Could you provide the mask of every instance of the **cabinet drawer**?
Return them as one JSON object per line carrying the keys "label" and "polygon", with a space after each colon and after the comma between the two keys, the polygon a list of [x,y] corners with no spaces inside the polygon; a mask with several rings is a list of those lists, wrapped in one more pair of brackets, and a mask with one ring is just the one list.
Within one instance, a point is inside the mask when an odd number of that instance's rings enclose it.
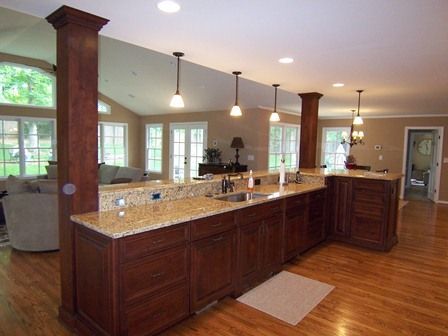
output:
{"label": "cabinet drawer", "polygon": [[156,292],[170,286],[183,281],[187,281],[187,272],[188,252],[187,247],[184,246],[159,253],[155,256],[148,257],[122,265],[122,290],[124,302],[128,303],[133,300]]}
{"label": "cabinet drawer", "polygon": [[189,237],[188,226],[187,224],[182,224],[159,229],[120,239],[119,243],[121,262],[129,261],[141,257],[145,256],[159,250],[180,244],[187,241]]}
{"label": "cabinet drawer", "polygon": [[230,212],[221,214],[201,219],[195,220],[191,223],[191,239],[196,240],[233,229],[235,227],[234,212]]}
{"label": "cabinet drawer", "polygon": [[353,184],[354,189],[359,192],[360,191],[365,190],[371,193],[385,193],[386,191],[386,185],[385,181],[374,180],[366,179],[354,179]]}
{"label": "cabinet drawer", "polygon": [[141,335],[153,335],[169,327],[175,323],[187,317],[189,313],[188,286],[184,285],[133,307],[129,307],[124,314],[124,322],[123,329],[120,335],[126,335],[130,336]]}
{"label": "cabinet drawer", "polygon": [[255,206],[251,206],[247,208],[238,211],[238,220],[239,224],[244,224],[253,222],[260,221],[265,218],[276,215],[281,216],[281,202],[277,201],[267,203]]}
{"label": "cabinet drawer", "polygon": [[307,195],[299,195],[301,196],[297,196],[286,198],[286,210],[297,207],[301,207],[305,206],[308,202]]}

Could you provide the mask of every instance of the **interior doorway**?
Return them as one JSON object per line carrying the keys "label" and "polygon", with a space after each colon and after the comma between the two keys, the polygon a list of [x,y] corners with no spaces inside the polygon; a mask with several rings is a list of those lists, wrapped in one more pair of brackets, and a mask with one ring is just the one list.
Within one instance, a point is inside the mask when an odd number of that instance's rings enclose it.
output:
{"label": "interior doorway", "polygon": [[442,157],[443,127],[405,127],[405,133],[403,167],[404,182],[401,187],[401,197],[406,200],[433,201],[438,202],[438,193],[440,181],[440,164]]}

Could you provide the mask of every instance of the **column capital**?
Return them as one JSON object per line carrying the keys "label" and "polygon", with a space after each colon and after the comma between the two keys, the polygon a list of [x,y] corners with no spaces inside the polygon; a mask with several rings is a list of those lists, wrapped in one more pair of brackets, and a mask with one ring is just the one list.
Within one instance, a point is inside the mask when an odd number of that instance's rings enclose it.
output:
{"label": "column capital", "polygon": [[323,96],[323,94],[316,92],[311,92],[307,93],[298,93],[299,96],[303,99],[308,99],[312,98],[319,99]]}
{"label": "column capital", "polygon": [[63,5],[58,9],[51,14],[46,17],[46,19],[56,30],[68,24],[74,24],[82,26],[97,31],[101,30],[102,27],[109,22],[109,20],[77,9],[67,6]]}

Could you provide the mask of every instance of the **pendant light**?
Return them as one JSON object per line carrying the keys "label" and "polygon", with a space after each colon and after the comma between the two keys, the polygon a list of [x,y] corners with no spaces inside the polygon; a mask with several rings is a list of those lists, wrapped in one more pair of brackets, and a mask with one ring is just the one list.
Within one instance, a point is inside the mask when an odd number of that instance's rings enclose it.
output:
{"label": "pendant light", "polygon": [[276,122],[280,121],[280,119],[279,115],[276,110],[277,102],[277,88],[281,85],[277,84],[272,84],[272,85],[275,89],[275,97],[274,106],[274,110],[271,115],[270,117],[270,121],[272,122]]}
{"label": "pendant light", "polygon": [[242,74],[241,73],[240,71],[235,71],[231,73],[236,76],[236,90],[235,99],[235,103],[230,112],[230,116],[235,117],[237,117],[242,116],[242,112],[238,104],[238,76]]}
{"label": "pendant light", "polygon": [[178,108],[183,108],[184,106],[184,102],[182,96],[180,95],[179,88],[179,83],[180,61],[180,57],[184,56],[184,52],[174,52],[173,55],[178,58],[177,59],[177,82],[176,91],[171,100],[170,105],[171,107]]}
{"label": "pendant light", "polygon": [[354,118],[353,123],[355,125],[361,125],[363,124],[363,120],[360,115],[360,97],[363,90],[357,90],[358,94],[358,107],[357,116]]}

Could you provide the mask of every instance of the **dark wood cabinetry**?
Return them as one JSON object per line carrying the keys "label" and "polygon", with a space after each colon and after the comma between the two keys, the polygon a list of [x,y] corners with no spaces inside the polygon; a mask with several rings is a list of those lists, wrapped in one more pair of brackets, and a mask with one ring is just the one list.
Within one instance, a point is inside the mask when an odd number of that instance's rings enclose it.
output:
{"label": "dark wood cabinetry", "polygon": [[326,238],[327,215],[326,198],[326,191],[322,190],[308,194],[296,196],[286,199],[285,206],[285,226],[284,249],[284,262],[309,249],[322,241]]}
{"label": "dark wood cabinetry", "polygon": [[264,204],[251,207],[237,211],[237,223],[239,224],[238,235],[238,293],[243,292],[252,287],[273,273],[277,272],[281,269],[282,261],[283,221],[282,207],[280,201],[275,201]]}
{"label": "dark wood cabinetry", "polygon": [[215,163],[217,164],[209,163],[200,163],[199,166],[199,171],[198,175],[201,176],[208,173],[217,174],[223,174],[239,172],[247,172],[247,165],[234,165]]}
{"label": "dark wood cabinetry", "polygon": [[234,212],[224,214],[210,217],[192,222],[192,240],[194,240],[191,244],[191,289],[190,293],[191,311],[199,310],[208,304],[227,295],[232,294],[234,290],[235,278],[236,256],[236,236]]}
{"label": "dark wood cabinetry", "polygon": [[397,241],[396,230],[398,195],[398,190],[399,180],[379,180],[360,178],[354,178],[334,177],[332,181],[334,193],[334,205],[332,213],[330,232],[330,237],[336,240],[340,240],[365,247],[382,250],[389,250]]}

